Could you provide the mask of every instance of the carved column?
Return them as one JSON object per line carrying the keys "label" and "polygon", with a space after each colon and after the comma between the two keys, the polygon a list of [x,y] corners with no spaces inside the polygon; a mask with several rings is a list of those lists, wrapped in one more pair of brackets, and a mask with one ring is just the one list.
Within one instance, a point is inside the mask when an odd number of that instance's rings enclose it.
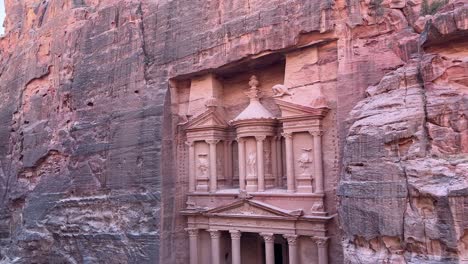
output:
{"label": "carved column", "polygon": [[266,264],[274,264],[275,260],[274,255],[274,234],[270,234],[263,233],[259,234],[264,238],[265,244],[265,256]]}
{"label": "carved column", "polygon": [[288,244],[289,254],[289,264],[298,264],[297,247],[297,235],[283,235],[283,237],[287,240]]}
{"label": "carved column", "polygon": [[287,191],[290,192],[295,192],[294,165],[293,142],[292,141],[292,133],[282,133],[283,137],[285,138],[286,154],[286,161]]}
{"label": "carved column", "polygon": [[280,159],[277,159],[277,152],[276,141],[276,137],[271,137],[270,143],[271,155],[271,161],[272,175],[274,179],[275,183],[275,187],[278,187],[280,184],[278,175],[277,164],[278,163]]}
{"label": "carved column", "polygon": [[208,230],[209,234],[210,232],[211,240],[211,263],[214,264],[220,264],[220,239],[221,235],[220,231],[216,230]]}
{"label": "carved column", "polygon": [[231,239],[232,253],[232,264],[241,264],[241,246],[240,242],[241,238],[241,232],[237,230],[230,230]]}
{"label": "carved column", "polygon": [[318,251],[318,264],[328,264],[328,242],[329,238],[327,237],[313,237],[312,239],[314,240],[317,245]]}
{"label": "carved column", "polygon": [[186,228],[185,230],[188,232],[189,236],[189,244],[190,264],[198,264],[198,232],[199,230],[195,228]]}
{"label": "carved column", "polygon": [[186,143],[189,147],[189,192],[194,192],[195,190],[196,179],[195,178],[195,154],[194,141],[187,141]]}
{"label": "carved column", "polygon": [[265,184],[264,155],[264,141],[266,138],[266,136],[256,136],[257,150],[257,164],[258,184],[258,191],[262,192],[265,191]]}
{"label": "carved column", "polygon": [[323,193],[324,191],[323,167],[322,152],[322,132],[320,131],[310,131],[309,133],[311,134],[313,138],[314,148],[314,164],[315,184],[315,192],[318,193]]}
{"label": "carved column", "polygon": [[232,187],[233,186],[232,161],[232,140],[229,140],[225,141],[225,146],[224,150],[225,156],[225,176],[227,183],[227,185]]}
{"label": "carved column", "polygon": [[277,137],[276,138],[276,150],[277,154],[276,158],[277,164],[277,172],[278,186],[283,186],[283,165],[282,148],[282,144],[281,137],[279,136]]}
{"label": "carved column", "polygon": [[210,163],[210,192],[216,192],[217,188],[217,163],[216,150],[216,146],[219,141],[220,140],[205,140],[207,141],[205,142],[209,144],[209,149],[210,153],[209,157]]}
{"label": "carved column", "polygon": [[243,138],[239,138],[237,139],[238,145],[238,153],[239,159],[238,157],[239,169],[239,186],[240,190],[245,190],[245,175],[246,171],[245,164],[246,166],[245,151],[245,139]]}

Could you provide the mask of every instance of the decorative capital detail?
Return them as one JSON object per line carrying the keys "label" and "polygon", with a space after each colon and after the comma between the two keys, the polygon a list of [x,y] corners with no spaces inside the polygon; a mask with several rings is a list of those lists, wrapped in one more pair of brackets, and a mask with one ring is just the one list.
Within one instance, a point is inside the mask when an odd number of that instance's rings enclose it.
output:
{"label": "decorative capital detail", "polygon": [[186,145],[190,147],[193,147],[194,145],[194,141],[193,140],[189,140],[185,142]]}
{"label": "decorative capital detail", "polygon": [[264,238],[265,242],[274,242],[274,234],[270,233],[260,233],[260,235]]}
{"label": "decorative capital detail", "polygon": [[197,237],[199,232],[199,229],[195,228],[186,228],[183,230],[187,231],[190,237]]}
{"label": "decorative capital detail", "polygon": [[318,247],[326,247],[328,244],[329,238],[327,237],[312,237],[312,240],[316,243]]}
{"label": "decorative capital detail", "polygon": [[307,131],[313,136],[323,136],[324,132],[323,134],[323,131],[319,130],[317,131]]}
{"label": "decorative capital detail", "polygon": [[264,141],[266,138],[266,136],[255,136],[256,141]]}
{"label": "decorative capital detail", "polygon": [[238,143],[241,143],[245,142],[245,138],[241,137],[237,137],[236,140]]}
{"label": "decorative capital detail", "polygon": [[221,141],[219,140],[205,140],[205,142],[211,145],[214,144],[215,145]]}
{"label": "decorative capital detail", "polygon": [[292,133],[290,132],[285,132],[283,133],[280,134],[285,138],[290,139],[292,138]]}
{"label": "decorative capital detail", "polygon": [[219,230],[207,230],[210,234],[211,238],[220,238],[221,236],[221,234]]}
{"label": "decorative capital detail", "polygon": [[237,230],[229,230],[230,236],[231,234],[231,239],[240,239],[241,237],[241,232]]}
{"label": "decorative capital detail", "polygon": [[298,236],[296,235],[283,235],[283,237],[287,240],[289,245],[296,245],[297,239]]}

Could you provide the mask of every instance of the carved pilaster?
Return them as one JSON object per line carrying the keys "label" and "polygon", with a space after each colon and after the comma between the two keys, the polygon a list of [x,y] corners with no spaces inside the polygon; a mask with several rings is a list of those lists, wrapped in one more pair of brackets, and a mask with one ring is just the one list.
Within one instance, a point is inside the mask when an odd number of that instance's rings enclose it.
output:
{"label": "carved pilaster", "polygon": [[314,170],[316,186],[315,187],[315,192],[318,193],[323,193],[324,191],[323,165],[322,148],[322,138],[323,132],[319,130],[315,130],[313,131],[309,131],[313,138],[314,148]]}
{"label": "carved pilaster", "polygon": [[238,165],[239,173],[239,186],[240,190],[245,190],[246,186],[245,180],[246,172],[246,168],[245,149],[245,139],[243,138],[237,138],[238,146],[238,159],[239,167]]}
{"label": "carved pilaster", "polygon": [[195,150],[194,145],[195,145],[193,140],[190,140],[184,143],[189,147],[189,192],[194,192],[195,190],[195,181],[196,183],[195,174],[196,174],[195,169]]}
{"label": "carved pilaster", "polygon": [[233,264],[241,264],[241,248],[240,244],[241,236],[241,232],[237,230],[230,230],[231,239],[232,263]]}
{"label": "carved pilaster", "polygon": [[318,254],[318,263],[321,264],[328,264],[328,244],[329,238],[327,237],[312,237],[312,240],[317,244]]}
{"label": "carved pilaster", "polygon": [[199,230],[195,228],[185,228],[185,231],[187,231],[189,235],[189,248],[190,260],[190,264],[198,264],[198,236]]}
{"label": "carved pilaster", "polygon": [[265,244],[265,256],[266,264],[274,264],[274,234],[268,233],[261,233],[260,235],[264,238]]}
{"label": "carved pilaster", "polygon": [[292,264],[298,264],[297,247],[297,235],[283,235],[283,237],[287,240],[288,244],[289,252],[289,263]]}
{"label": "carved pilaster", "polygon": [[265,182],[264,155],[264,142],[266,138],[266,136],[256,136],[257,148],[257,161],[258,187],[258,191],[265,191]]}
{"label": "carved pilaster", "polygon": [[210,233],[211,241],[211,263],[214,264],[220,264],[221,259],[220,258],[220,239],[221,235],[220,231],[216,230],[206,230]]}
{"label": "carved pilaster", "polygon": [[209,157],[210,161],[210,192],[216,192],[217,188],[217,159],[216,155],[217,155],[216,151],[216,147],[217,143],[221,140],[205,140],[205,142],[209,144],[210,153]]}
{"label": "carved pilaster", "polygon": [[293,149],[293,138],[292,133],[284,132],[286,133],[282,133],[282,135],[285,139],[286,155],[286,166],[287,186],[287,191],[290,192],[294,192],[295,190],[295,185],[294,181],[295,181],[294,174],[294,170]]}

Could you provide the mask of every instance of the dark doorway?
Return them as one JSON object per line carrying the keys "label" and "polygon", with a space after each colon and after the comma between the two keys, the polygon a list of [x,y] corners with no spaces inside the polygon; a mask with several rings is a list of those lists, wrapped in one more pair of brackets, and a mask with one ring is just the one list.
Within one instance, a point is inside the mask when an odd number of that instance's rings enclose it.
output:
{"label": "dark doorway", "polygon": [[283,264],[283,245],[281,244],[275,243],[274,246],[274,252],[275,264]]}

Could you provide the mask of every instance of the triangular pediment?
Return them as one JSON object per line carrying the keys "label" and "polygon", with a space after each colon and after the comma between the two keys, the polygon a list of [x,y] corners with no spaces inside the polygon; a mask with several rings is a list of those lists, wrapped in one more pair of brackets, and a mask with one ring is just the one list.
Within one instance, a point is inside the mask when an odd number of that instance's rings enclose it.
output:
{"label": "triangular pediment", "polygon": [[206,110],[206,111],[199,115],[191,119],[188,123],[187,130],[194,129],[207,128],[211,128],[215,127],[217,128],[222,127],[226,127],[229,125],[228,124],[224,118],[224,115],[222,111],[219,107],[211,107]]}
{"label": "triangular pediment", "polygon": [[287,211],[270,205],[265,203],[252,200],[241,200],[230,204],[215,208],[207,211],[206,214],[210,215],[223,216],[229,217],[230,216],[255,217],[295,217]]}
{"label": "triangular pediment", "polygon": [[328,111],[329,109],[328,107],[324,107],[316,108],[308,106],[301,105],[286,101],[279,99],[275,99],[276,104],[277,104],[281,111],[281,116],[284,117],[308,116],[315,116],[319,118],[324,117]]}

